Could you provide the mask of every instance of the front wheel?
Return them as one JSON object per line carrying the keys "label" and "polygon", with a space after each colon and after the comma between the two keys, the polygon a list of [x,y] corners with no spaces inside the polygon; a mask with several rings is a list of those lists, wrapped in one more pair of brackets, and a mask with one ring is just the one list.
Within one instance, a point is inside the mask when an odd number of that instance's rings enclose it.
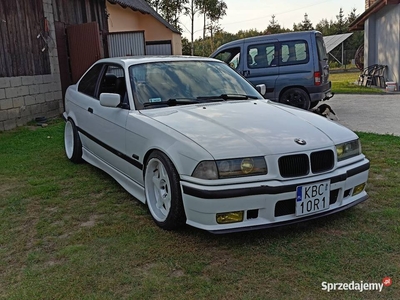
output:
{"label": "front wheel", "polygon": [[308,94],[303,89],[297,88],[290,88],[283,93],[280,98],[279,101],[281,103],[300,108],[307,110],[311,109],[310,108],[310,98]]}
{"label": "front wheel", "polygon": [[175,229],[183,225],[186,221],[179,181],[179,176],[174,166],[168,157],[163,153],[155,150],[148,158],[144,174],[145,189],[146,201],[151,215],[156,224],[160,227],[167,230]]}

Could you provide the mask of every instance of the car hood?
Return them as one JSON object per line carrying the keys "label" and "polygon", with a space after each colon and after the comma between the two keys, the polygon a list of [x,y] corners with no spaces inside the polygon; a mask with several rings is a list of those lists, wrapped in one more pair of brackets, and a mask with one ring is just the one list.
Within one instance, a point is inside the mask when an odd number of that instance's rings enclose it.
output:
{"label": "car hood", "polygon": [[[209,152],[215,159],[290,153],[315,149],[332,146],[339,143],[358,138],[353,132],[342,126],[327,119],[310,112],[279,104],[266,100],[246,100],[190,105],[174,107],[142,110],[141,113],[179,132]],[[306,141],[306,145],[301,145],[295,142],[295,138]]]}

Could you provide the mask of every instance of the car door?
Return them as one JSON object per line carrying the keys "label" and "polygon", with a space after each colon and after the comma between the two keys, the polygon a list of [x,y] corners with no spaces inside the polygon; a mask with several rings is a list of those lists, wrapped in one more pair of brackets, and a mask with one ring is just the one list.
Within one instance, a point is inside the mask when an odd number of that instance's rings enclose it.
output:
{"label": "car door", "polygon": [[[126,122],[130,109],[126,84],[126,79],[125,72],[123,67],[115,64],[104,64],[98,83],[97,91],[88,109],[91,115],[92,123],[88,126],[95,142],[97,144],[93,151],[94,154],[117,170],[125,174],[127,173],[128,166],[126,154]],[[101,105],[99,100],[102,93],[114,93],[120,96],[121,101],[119,107],[109,107]]]}
{"label": "car door", "polygon": [[65,102],[72,108],[69,110],[74,112],[73,118],[76,124],[81,140],[83,148],[91,153],[94,153],[98,152],[97,148],[101,146],[96,142],[94,128],[96,127],[94,121],[94,116],[92,113],[94,104],[99,101],[96,98],[96,93],[99,79],[103,68],[103,64],[99,63],[92,66],[83,76],[77,84],[77,90],[72,89],[65,95],[69,100]]}
{"label": "car door", "polygon": [[249,42],[245,43],[244,48],[246,52],[243,56],[247,57],[246,63],[243,64],[243,75],[255,86],[259,84],[266,84],[266,93],[263,97],[275,100],[274,94],[276,81],[279,75],[279,55],[278,40],[269,40],[261,43],[260,42],[254,43]]}

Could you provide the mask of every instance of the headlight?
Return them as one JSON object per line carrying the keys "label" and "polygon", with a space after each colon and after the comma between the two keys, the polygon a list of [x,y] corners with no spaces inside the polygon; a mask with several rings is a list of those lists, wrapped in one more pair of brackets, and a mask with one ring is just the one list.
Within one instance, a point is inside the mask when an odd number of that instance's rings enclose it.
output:
{"label": "headlight", "polygon": [[347,142],[342,144],[336,145],[336,148],[338,161],[341,161],[348,158],[356,156],[360,154],[361,154],[361,145],[358,139],[353,141]]}
{"label": "headlight", "polygon": [[262,175],[267,174],[267,166],[264,157],[254,157],[252,158],[228,159],[227,160],[207,161],[200,162],[193,172],[192,176],[203,179],[221,179],[248,176]]}

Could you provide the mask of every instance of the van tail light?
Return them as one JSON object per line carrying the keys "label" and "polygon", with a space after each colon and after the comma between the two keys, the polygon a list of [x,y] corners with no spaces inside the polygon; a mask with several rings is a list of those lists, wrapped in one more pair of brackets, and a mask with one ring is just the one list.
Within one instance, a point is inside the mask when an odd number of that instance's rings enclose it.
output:
{"label": "van tail light", "polygon": [[321,72],[314,72],[314,85],[318,86],[321,85]]}

